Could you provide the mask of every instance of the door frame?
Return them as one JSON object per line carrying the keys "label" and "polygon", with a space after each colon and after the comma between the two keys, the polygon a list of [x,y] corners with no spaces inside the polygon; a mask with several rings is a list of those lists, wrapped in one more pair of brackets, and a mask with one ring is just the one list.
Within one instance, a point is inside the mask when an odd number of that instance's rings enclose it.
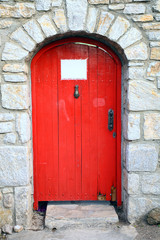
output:
{"label": "door frame", "polygon": [[[67,37],[69,38],[62,39],[51,43],[42,48],[34,57],[32,60],[31,65],[31,89],[32,87],[32,80],[34,77],[34,72],[32,72],[33,67],[34,65],[43,53],[47,51],[51,48],[69,43],[79,42],[80,43],[85,44],[96,45],[96,46],[101,48],[109,54],[111,55],[111,56],[114,60],[116,64],[117,71],[115,72],[117,73],[116,78],[117,83],[116,86],[117,106],[117,126],[116,147],[116,167],[117,187],[117,205],[120,206],[122,202],[121,193],[121,173],[121,122],[121,62],[118,56],[106,45],[96,40],[84,37]],[[36,181],[34,181],[34,210],[38,209],[38,201],[36,189],[38,188]],[[38,170],[36,166],[36,162],[34,160],[34,147],[33,150],[33,164],[34,168],[33,169],[33,173],[36,180],[37,172]],[[32,94],[32,108],[36,108],[35,103],[35,94]],[[33,146],[34,144],[34,136],[36,136],[36,129],[34,129],[33,132]]]}

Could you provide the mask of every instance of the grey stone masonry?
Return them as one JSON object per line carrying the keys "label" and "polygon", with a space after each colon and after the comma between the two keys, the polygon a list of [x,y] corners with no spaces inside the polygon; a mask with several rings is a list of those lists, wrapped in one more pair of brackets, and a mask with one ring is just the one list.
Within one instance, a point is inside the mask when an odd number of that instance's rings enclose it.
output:
{"label": "grey stone masonry", "polygon": [[76,0],[44,0],[6,1],[2,0],[0,4],[0,54],[1,58],[0,65],[1,72],[0,77],[0,144],[0,217],[0,228],[7,224],[18,224],[26,227],[31,219],[34,197],[33,193],[34,177],[32,168],[34,159],[33,155],[32,132],[32,86],[31,63],[33,58],[42,47],[56,40],[72,36],[80,36],[92,38],[105,44],[112,49],[122,62],[122,79],[121,83],[122,95],[121,107],[122,111],[122,155],[122,199],[125,213],[129,221],[133,222],[142,217],[151,209],[160,205],[160,180],[159,176],[160,172],[159,164],[160,158],[159,152],[160,148],[160,0]]}

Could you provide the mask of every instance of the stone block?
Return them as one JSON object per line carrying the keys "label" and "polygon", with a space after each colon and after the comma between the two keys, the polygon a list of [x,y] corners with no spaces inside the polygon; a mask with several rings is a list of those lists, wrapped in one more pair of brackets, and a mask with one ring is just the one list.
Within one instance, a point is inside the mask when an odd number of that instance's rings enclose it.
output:
{"label": "stone block", "polygon": [[159,77],[160,75],[160,62],[158,62],[154,61],[156,62],[151,62],[149,65],[148,69],[147,70],[147,76],[150,76],[157,77],[155,76]]}
{"label": "stone block", "polygon": [[53,15],[53,19],[57,27],[58,28],[63,32],[67,31],[67,24],[64,10],[62,9],[55,9]]}
{"label": "stone block", "polygon": [[1,229],[4,225],[9,224],[11,224],[12,226],[13,222],[12,211],[11,209],[6,209],[1,206],[0,207],[0,227]]}
{"label": "stone block", "polygon": [[51,19],[50,19],[48,15],[44,15],[38,19],[39,24],[40,24],[43,31],[46,36],[47,37],[54,36],[56,34],[56,30],[53,24]]}
{"label": "stone block", "polygon": [[133,223],[141,217],[142,217],[148,212],[152,209],[156,207],[160,207],[160,203],[159,198],[153,197],[134,197],[130,196],[128,200],[128,217],[127,217],[129,222],[132,223]]}
{"label": "stone block", "polygon": [[133,172],[137,171],[138,172],[152,172],[156,170],[158,162],[158,151],[155,145],[146,143],[146,144],[133,143],[129,143],[126,148],[126,163],[127,169],[129,172]]}
{"label": "stone block", "polygon": [[25,187],[16,187],[15,190],[15,206],[16,224],[19,225],[28,226],[31,221],[32,213],[32,209],[31,192],[31,187],[29,186]]}
{"label": "stone block", "polygon": [[158,76],[157,81],[157,88],[160,89],[160,78]]}
{"label": "stone block", "polygon": [[106,34],[106,33],[108,30],[115,17],[114,16],[114,15],[106,11],[102,10],[100,14],[100,18],[98,23],[97,32],[98,33],[103,35]]}
{"label": "stone block", "polygon": [[12,193],[13,193],[13,188],[3,188],[2,190],[3,194]]}
{"label": "stone block", "polygon": [[4,74],[3,76],[5,81],[8,82],[23,82],[27,81],[27,76],[24,74]]}
{"label": "stone block", "polygon": [[144,4],[132,3],[130,4],[126,4],[125,8],[123,12],[125,14],[144,14],[146,10],[146,8]]}
{"label": "stone block", "polygon": [[129,110],[134,111],[156,110],[160,110],[160,95],[157,91],[157,88],[154,83],[147,81],[139,80],[134,80],[129,82],[128,93],[128,106]]}
{"label": "stone block", "polygon": [[92,32],[90,33],[94,32],[94,31],[96,24],[97,12],[97,8],[93,7],[90,7],[88,11],[87,20],[87,22],[86,27],[87,31]]}
{"label": "stone block", "polygon": [[155,2],[154,0],[154,5],[152,7],[153,11],[158,12],[160,12],[160,0],[156,0]]}
{"label": "stone block", "polygon": [[11,34],[11,39],[15,40],[17,42],[24,48],[29,51],[32,51],[34,48],[36,44],[35,43],[22,28],[18,28],[16,31]]}
{"label": "stone block", "polygon": [[14,126],[12,122],[0,122],[0,133],[5,133],[12,132],[14,128],[13,129]]}
{"label": "stone block", "polygon": [[1,4],[0,7],[0,17],[3,18],[28,18],[34,15],[35,13],[35,8],[33,3],[16,3],[15,6],[5,4]]}
{"label": "stone block", "polygon": [[144,42],[140,42],[142,43],[139,43],[133,46],[131,46],[126,49],[125,48],[125,53],[128,60],[147,60],[148,56],[148,51],[147,46]]}
{"label": "stone block", "polygon": [[123,173],[124,187],[129,195],[138,195],[140,192],[140,181],[139,177],[140,178],[138,174],[130,173],[128,173],[125,169]]}
{"label": "stone block", "polygon": [[122,48],[126,48],[136,42],[142,39],[142,35],[140,31],[133,27],[131,29],[126,32],[124,36],[122,36],[118,42],[119,44]]}
{"label": "stone block", "polygon": [[124,116],[123,125],[124,137],[128,140],[136,140],[140,139],[140,114],[130,113],[129,114],[125,114]]}
{"label": "stone block", "polygon": [[2,20],[0,20],[0,29],[3,29],[8,28],[12,26],[13,22],[12,20],[4,19]]}
{"label": "stone block", "polygon": [[124,4],[113,4],[108,6],[109,9],[114,11],[119,10],[123,10],[125,6]]}
{"label": "stone block", "polygon": [[44,0],[46,1],[42,0],[35,0],[36,4],[36,9],[39,11],[47,11],[51,9],[51,0]]}
{"label": "stone block", "polygon": [[10,113],[0,113],[0,121],[2,122],[7,121],[11,121],[15,119],[15,118],[14,114]]}
{"label": "stone block", "polygon": [[67,13],[69,29],[72,30],[83,30],[86,18],[87,10],[87,0],[78,0],[76,1],[72,0],[66,0]]}
{"label": "stone block", "polygon": [[0,149],[0,167],[1,165],[0,174],[0,187],[17,186],[25,185],[28,184],[29,180],[28,157],[28,151],[27,147],[17,146],[1,146]]}
{"label": "stone block", "polygon": [[16,130],[19,136],[22,143],[25,143],[29,141],[31,136],[30,131],[31,133],[30,119],[28,113],[19,113],[18,115],[17,113],[16,120]]}
{"label": "stone block", "polygon": [[151,54],[150,59],[156,60],[160,60],[160,48],[158,47],[154,47],[156,48],[151,48]]}
{"label": "stone block", "polygon": [[52,0],[52,7],[60,7],[62,5],[62,1],[64,0]]}
{"label": "stone block", "polygon": [[4,139],[4,143],[16,144],[14,143],[16,143],[16,134],[12,133],[9,133],[5,134],[3,141]]}
{"label": "stone block", "polygon": [[109,0],[89,0],[87,1],[91,4],[109,4]]}
{"label": "stone block", "polygon": [[38,24],[36,20],[33,19],[29,21],[23,25],[24,28],[28,33],[33,40],[38,43],[42,42],[44,39],[44,37],[41,30],[39,25]]}
{"label": "stone block", "polygon": [[154,139],[160,139],[160,113],[145,113],[144,116],[144,136],[145,140]]}
{"label": "stone block", "polygon": [[142,192],[145,194],[147,194],[160,195],[160,174],[158,173],[153,173],[155,174],[151,174],[143,175],[141,180]]}
{"label": "stone block", "polygon": [[109,34],[109,38],[116,41],[117,40],[127,31],[130,26],[130,25],[129,21],[122,17],[117,17],[116,21],[115,21],[110,29]]}
{"label": "stone block", "polygon": [[154,20],[153,15],[149,14],[144,14],[142,15],[137,15],[132,17],[132,19],[136,22],[149,22]]}
{"label": "stone block", "polygon": [[129,79],[135,79],[140,80],[141,79],[145,79],[145,77],[146,69],[141,67],[129,67]]}
{"label": "stone block", "polygon": [[13,205],[13,194],[11,193],[7,194],[4,194],[3,199],[3,204],[5,208],[11,208]]}
{"label": "stone block", "polygon": [[2,53],[2,60],[21,60],[25,58],[26,56],[27,58],[28,53],[29,52],[25,50],[19,46],[13,43],[7,42],[5,45],[4,49]]}
{"label": "stone block", "polygon": [[150,30],[145,33],[148,35],[149,40],[157,40],[155,41],[160,40],[160,30],[154,31],[155,30]]}
{"label": "stone block", "polygon": [[3,66],[3,71],[6,72],[11,72],[16,73],[23,72],[28,73],[28,68],[26,64],[20,63],[8,63]]}
{"label": "stone block", "polygon": [[144,30],[160,30],[160,23],[144,23],[142,26]]}
{"label": "stone block", "polygon": [[28,86],[24,85],[23,85],[5,84],[1,86],[2,100],[2,105],[4,108],[11,109],[28,109],[29,105],[29,95]]}

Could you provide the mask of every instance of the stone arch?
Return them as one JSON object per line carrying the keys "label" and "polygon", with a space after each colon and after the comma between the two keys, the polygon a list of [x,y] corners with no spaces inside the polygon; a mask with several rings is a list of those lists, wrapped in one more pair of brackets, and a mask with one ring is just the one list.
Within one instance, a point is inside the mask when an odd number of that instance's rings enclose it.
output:
{"label": "stone arch", "polygon": [[[144,37],[140,29],[122,15],[118,15],[101,7],[98,8],[90,7],[87,15],[87,5],[78,15],[76,10],[67,4],[67,11],[61,8],[56,8],[53,14],[53,20],[51,17],[51,13],[46,11],[46,13],[26,21],[23,25],[10,34],[9,39],[6,43],[2,53],[2,61],[4,62],[3,71],[4,79],[9,84],[2,84],[2,106],[7,109],[25,110],[28,115],[29,110],[31,100],[29,96],[29,82],[30,76],[29,72],[30,62],[35,53],[43,46],[49,42],[70,36],[86,36],[103,42],[108,45],[120,56],[124,66],[123,76],[124,82],[123,92],[124,96],[124,103],[126,99],[126,108],[132,111],[136,111],[150,109],[150,104],[153,104],[156,98],[152,93],[157,91],[155,87],[152,83],[139,80],[145,73],[146,69],[141,68],[149,57],[148,43],[148,39]],[[139,97],[135,94],[138,88],[140,96],[142,91],[147,88],[146,93],[149,97],[145,104],[140,104],[136,101]],[[31,130],[25,137],[21,139],[22,144],[26,143],[30,140]],[[127,130],[128,131],[126,126],[124,126],[124,134],[129,141]],[[29,118],[27,114],[24,118],[29,127]],[[128,113],[126,113],[124,117],[124,122],[128,121]],[[133,79],[128,88],[126,80]],[[160,102],[156,105],[156,109],[160,110]],[[128,175],[124,169],[124,175],[128,180]],[[129,212],[128,216],[131,221],[132,215],[133,214]],[[132,66],[136,67],[138,70],[136,76],[135,70]],[[127,101],[127,92],[131,93]],[[24,184],[29,185],[29,179]],[[31,151],[31,146],[28,144],[29,151]],[[127,66],[131,67],[127,72]],[[143,96],[140,102],[144,101]],[[127,193],[125,198],[128,198]]]}

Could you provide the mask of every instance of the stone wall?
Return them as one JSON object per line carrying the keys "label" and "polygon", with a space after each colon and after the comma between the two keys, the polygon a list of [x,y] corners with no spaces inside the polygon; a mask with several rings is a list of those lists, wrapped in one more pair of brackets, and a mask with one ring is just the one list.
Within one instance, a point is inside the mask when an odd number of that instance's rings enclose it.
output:
{"label": "stone wall", "polygon": [[160,0],[62,0],[0,0],[0,27],[1,43],[0,52],[1,60],[0,64],[1,72],[0,135],[0,227],[6,223],[28,225],[32,214],[33,195],[32,184],[33,180],[32,161],[32,143],[31,118],[32,114],[31,103],[31,94],[30,63],[33,57],[42,46],[54,40],[67,36],[75,35],[88,36],[103,42],[112,46],[121,59],[123,67],[122,86],[122,118],[123,124],[122,159],[123,173],[122,192],[124,209],[130,222],[134,221],[145,214],[152,208],[160,206],[160,177],[159,154],[160,132],[160,13]]}

